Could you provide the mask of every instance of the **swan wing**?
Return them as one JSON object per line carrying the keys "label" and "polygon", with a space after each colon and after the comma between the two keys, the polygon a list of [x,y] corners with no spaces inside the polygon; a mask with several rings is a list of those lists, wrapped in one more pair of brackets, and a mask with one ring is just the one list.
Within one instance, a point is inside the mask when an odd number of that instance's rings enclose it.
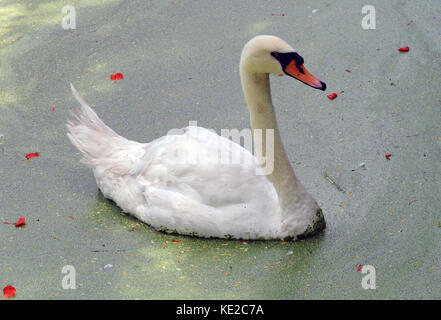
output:
{"label": "swan wing", "polygon": [[256,158],[245,148],[206,129],[199,127],[189,127],[184,129],[182,134],[164,136],[152,142],[145,147],[145,154],[128,174],[135,179],[145,201],[143,206],[139,206],[134,212],[140,219],[161,230],[208,237],[241,238],[271,237],[280,229],[280,209],[277,194],[273,186],[264,175],[258,174],[260,169]]}

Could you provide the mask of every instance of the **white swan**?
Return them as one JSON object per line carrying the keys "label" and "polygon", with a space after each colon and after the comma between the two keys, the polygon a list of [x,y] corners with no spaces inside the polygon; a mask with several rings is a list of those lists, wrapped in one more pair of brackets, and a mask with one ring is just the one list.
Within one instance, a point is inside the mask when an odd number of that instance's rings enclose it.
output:
{"label": "white swan", "polygon": [[[314,88],[325,90],[326,85],[308,72],[303,65],[303,58],[282,39],[272,36],[256,36],[243,47],[240,63],[241,82],[250,114],[251,128],[256,129],[273,129],[274,140],[272,145],[264,139],[262,144],[263,154],[273,146],[274,150],[274,169],[270,175],[263,175],[257,158],[241,146],[206,129],[198,127],[186,127],[181,133],[167,135],[148,143],[138,143],[124,138],[105,125],[71,85],[73,94],[82,107],[67,124],[69,141],[84,155],[83,161],[92,168],[97,184],[104,196],[113,200],[122,210],[163,231],[205,237],[245,239],[289,239],[303,237],[316,233],[325,227],[324,217],[320,208],[295,175],[282,144],[271,99],[269,75],[284,73],[301,81]],[[211,160],[218,159],[220,153],[232,156],[243,156],[242,163],[228,164]]]}

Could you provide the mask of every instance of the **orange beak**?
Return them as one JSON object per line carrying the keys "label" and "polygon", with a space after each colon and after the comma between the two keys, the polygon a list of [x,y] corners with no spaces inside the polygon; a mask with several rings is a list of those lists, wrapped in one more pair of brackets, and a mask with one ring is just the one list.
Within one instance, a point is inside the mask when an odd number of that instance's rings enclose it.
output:
{"label": "orange beak", "polygon": [[286,67],[284,70],[285,73],[290,76],[297,79],[302,82],[314,88],[319,89],[324,91],[326,88],[326,84],[318,79],[308,72],[306,68],[302,65],[296,63],[293,59]]}

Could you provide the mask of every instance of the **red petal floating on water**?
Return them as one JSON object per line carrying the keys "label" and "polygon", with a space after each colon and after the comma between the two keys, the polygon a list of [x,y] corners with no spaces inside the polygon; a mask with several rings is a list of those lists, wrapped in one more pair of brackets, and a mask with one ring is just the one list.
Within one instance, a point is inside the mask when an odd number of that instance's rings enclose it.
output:
{"label": "red petal floating on water", "polygon": [[391,154],[386,154],[385,157],[387,160],[390,160]]}
{"label": "red petal floating on water", "polygon": [[4,295],[0,297],[9,298],[14,297],[16,290],[13,286],[9,285],[5,287],[4,286],[3,291]]}
{"label": "red petal floating on water", "polygon": [[5,224],[11,224],[17,227],[23,226],[25,223],[25,221],[26,219],[22,217],[23,218],[20,218],[16,223],[6,222],[2,222]]}
{"label": "red petal floating on water", "polygon": [[173,240],[171,241],[177,243],[182,242],[182,240]]}
{"label": "red petal floating on water", "polygon": [[70,219],[73,220],[74,220],[74,217],[73,216],[69,216]]}
{"label": "red petal floating on water", "polygon": [[401,52],[408,52],[410,50],[408,46],[405,47],[397,49]]}
{"label": "red petal floating on water", "polygon": [[117,81],[122,79],[124,78],[122,73],[115,73],[117,74],[112,74],[110,77],[111,80],[115,80],[115,83],[117,83]]}
{"label": "red petal floating on water", "polygon": [[25,223],[26,218],[22,217],[17,221],[17,222],[13,224],[15,227],[19,227],[24,225]]}
{"label": "red petal floating on water", "polygon": [[40,156],[39,155],[39,153],[30,153],[25,156],[27,160],[28,159],[29,160],[31,158]]}
{"label": "red petal floating on water", "polygon": [[335,99],[337,96],[337,94],[335,93],[333,93],[327,96],[330,100],[331,100]]}
{"label": "red petal floating on water", "polygon": [[52,107],[52,111],[55,111],[55,109],[56,108]]}
{"label": "red petal floating on water", "polygon": [[362,269],[362,265],[360,264],[357,269],[358,272],[359,270],[359,273]]}

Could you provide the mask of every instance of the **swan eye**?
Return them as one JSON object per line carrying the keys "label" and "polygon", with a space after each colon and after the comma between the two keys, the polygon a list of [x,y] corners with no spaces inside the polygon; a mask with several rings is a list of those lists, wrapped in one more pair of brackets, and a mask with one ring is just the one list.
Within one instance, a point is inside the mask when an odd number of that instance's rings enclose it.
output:
{"label": "swan eye", "polygon": [[296,52],[278,53],[280,52],[271,52],[271,55],[277,59],[280,63],[284,71],[290,63],[294,62],[296,67],[297,67],[299,73],[304,74],[304,72],[302,68],[303,62],[304,64],[304,59]]}

